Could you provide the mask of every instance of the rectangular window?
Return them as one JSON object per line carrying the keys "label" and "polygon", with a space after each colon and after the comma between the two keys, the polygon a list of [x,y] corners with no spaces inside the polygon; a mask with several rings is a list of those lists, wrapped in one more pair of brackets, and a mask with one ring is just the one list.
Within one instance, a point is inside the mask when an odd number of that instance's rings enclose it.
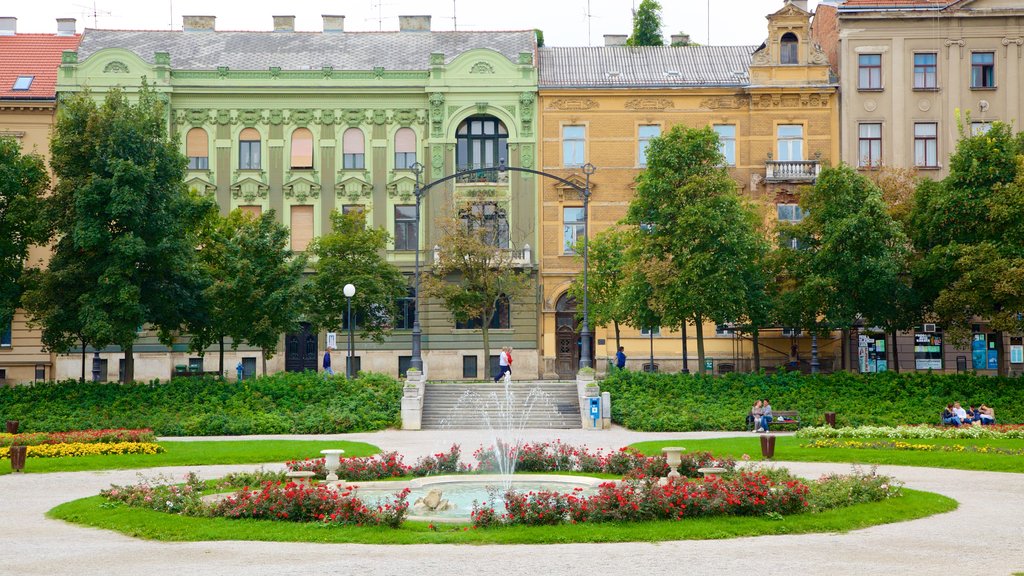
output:
{"label": "rectangular window", "polygon": [[915,367],[918,370],[943,370],[942,345],[942,335],[937,333],[930,333],[916,332],[914,349]]}
{"label": "rectangular window", "polygon": [[398,367],[399,377],[404,378],[411,367],[412,356],[398,356]]}
{"label": "rectangular window", "polygon": [[463,367],[462,374],[463,378],[469,378],[473,379],[478,378],[478,357],[474,355],[463,355],[462,360]]}
{"label": "rectangular window", "polygon": [[797,124],[787,124],[777,126],[777,133],[778,161],[800,161],[804,160],[803,147],[803,125]]}
{"label": "rectangular window", "polygon": [[991,88],[995,87],[994,65],[994,52],[976,52],[971,54],[971,88]]}
{"label": "rectangular window", "polygon": [[[108,359],[100,359],[98,362],[98,371],[99,369],[98,380],[100,382],[108,382]],[[93,360],[94,364],[97,361]],[[121,361],[123,364],[123,359]]]}
{"label": "rectangular window", "polygon": [[256,357],[242,357],[243,373],[243,378],[248,379],[255,377],[256,373],[257,359]]}
{"label": "rectangular window", "polygon": [[9,320],[0,330],[0,347],[12,347],[12,322]]}
{"label": "rectangular window", "polygon": [[585,126],[580,126],[570,125],[562,127],[563,153],[563,166],[568,167],[577,167],[584,165],[585,151]]}
{"label": "rectangular window", "polygon": [[355,154],[345,153],[343,156],[343,165],[344,169],[364,169],[364,160],[365,156],[363,153]]}
{"label": "rectangular window", "polygon": [[563,237],[563,254],[568,255],[575,254],[575,246],[578,241],[582,240],[585,230],[585,215],[583,207],[567,207],[563,209],[563,224],[564,228]]}
{"label": "rectangular window", "polygon": [[638,165],[642,167],[646,166],[646,151],[651,139],[660,136],[660,125],[641,125],[638,129]]}
{"label": "rectangular window", "polygon": [[117,381],[121,383],[125,383],[125,369],[126,359],[122,358],[118,360],[118,377]]}
{"label": "rectangular window", "polygon": [[915,166],[920,167],[938,167],[937,156],[937,123],[914,123],[914,144]]}
{"label": "rectangular window", "polygon": [[190,357],[188,361],[188,370],[191,372],[202,372],[204,368],[204,361],[203,357]]}
{"label": "rectangular window", "polygon": [[346,204],[348,205],[343,205],[342,210],[343,214],[357,213],[361,214],[365,212],[365,206],[360,204]]}
{"label": "rectangular window", "polygon": [[416,162],[416,152],[395,152],[395,169],[411,169]]}
{"label": "rectangular window", "polygon": [[188,159],[188,170],[205,170],[209,168],[208,157],[194,157],[190,156]]}
{"label": "rectangular window", "polygon": [[992,126],[992,122],[971,122],[971,136],[975,136],[985,134],[990,130]]}
{"label": "rectangular window", "polygon": [[[351,372],[353,375],[357,375],[361,370],[361,356],[353,354],[351,358],[352,365]],[[349,357],[346,355],[345,359],[346,363],[349,361]]]}
{"label": "rectangular window", "polygon": [[859,79],[858,88],[861,90],[880,90],[882,87],[881,64],[881,54],[862,54],[858,56],[859,70]]}
{"label": "rectangular window", "polygon": [[364,169],[365,165],[365,143],[363,133],[359,128],[351,128],[346,130],[343,136],[343,169]]}
{"label": "rectangular window", "polygon": [[30,89],[34,79],[34,76],[19,76],[15,81],[12,87],[12,91],[26,91]]}
{"label": "rectangular window", "polygon": [[716,331],[715,329],[716,336],[731,336],[735,334],[735,328],[730,324],[716,324]]}
{"label": "rectangular window", "polygon": [[[511,309],[510,302],[506,297],[502,297],[497,301],[494,313],[489,324],[489,329],[511,329]],[[483,321],[481,317],[478,317],[465,321],[456,320],[455,328],[460,330],[473,329],[482,329]]]}
{"label": "rectangular window", "polygon": [[718,134],[720,142],[719,146],[721,154],[725,157],[726,166],[736,166],[736,126],[732,124],[720,124],[714,126],[714,131]]}
{"label": "rectangular window", "polygon": [[261,169],[261,141],[255,141],[241,140],[240,146],[239,168],[243,170],[257,170]]}
{"label": "rectangular window", "polygon": [[[652,336],[652,331],[650,327],[641,327],[640,332],[641,336]],[[660,336],[660,327],[653,327],[653,336]]]}
{"label": "rectangular window", "polygon": [[290,229],[291,235],[291,249],[295,252],[304,252],[313,238],[314,223],[313,210],[313,205],[293,205],[291,209]]}
{"label": "rectangular window", "polygon": [[914,53],[913,88],[918,89],[933,89],[937,88],[937,53]]}
{"label": "rectangular window", "polygon": [[36,365],[34,372],[34,381],[46,381],[46,369],[45,365]]}
{"label": "rectangular window", "polygon": [[417,242],[417,233],[415,216],[416,214],[416,205],[396,205],[394,208],[395,250],[416,250]]}
{"label": "rectangular window", "polygon": [[483,227],[486,231],[483,235],[483,240],[494,247],[505,249],[509,248],[510,236],[509,226],[505,209],[494,202],[485,202],[474,204],[461,212],[461,216],[466,226],[472,229]]}
{"label": "rectangular window", "polygon": [[801,223],[807,213],[797,204],[787,203],[789,204],[777,204],[777,215],[778,221],[793,224]]}
{"label": "rectangular window", "polygon": [[863,123],[859,125],[859,146],[858,167],[877,167],[881,165],[881,147],[882,143],[881,134],[881,124],[877,123]]}
{"label": "rectangular window", "polygon": [[416,304],[415,289],[410,286],[408,296],[397,300],[398,315],[395,319],[393,329],[407,330],[412,329],[415,317]]}
{"label": "rectangular window", "polygon": [[1024,337],[1016,336],[1010,338],[1010,364],[1020,364],[1024,363]]}

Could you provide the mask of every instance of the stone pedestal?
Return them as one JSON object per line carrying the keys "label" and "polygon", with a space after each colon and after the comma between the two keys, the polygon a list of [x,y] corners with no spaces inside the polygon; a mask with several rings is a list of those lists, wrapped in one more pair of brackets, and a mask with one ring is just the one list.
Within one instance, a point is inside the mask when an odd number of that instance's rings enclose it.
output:
{"label": "stone pedestal", "polygon": [[407,379],[403,391],[403,397],[401,401],[402,430],[420,430],[421,426],[425,386],[425,379],[422,374],[414,370],[409,370],[407,374]]}

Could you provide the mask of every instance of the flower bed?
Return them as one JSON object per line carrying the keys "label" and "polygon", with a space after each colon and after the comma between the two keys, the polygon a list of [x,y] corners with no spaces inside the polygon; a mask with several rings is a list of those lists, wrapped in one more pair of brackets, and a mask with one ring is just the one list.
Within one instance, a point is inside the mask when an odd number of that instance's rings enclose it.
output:
{"label": "flower bed", "polygon": [[[26,448],[26,457],[37,458],[77,457],[81,456],[100,455],[145,454],[156,454],[164,452],[163,448],[156,443],[133,442],[94,442],[92,443],[70,443],[31,445]],[[10,447],[0,447],[0,459],[9,458]]]}
{"label": "flower bed", "polygon": [[[439,474],[449,474],[472,471],[470,467],[460,463],[461,452],[459,445],[453,445],[448,451],[421,458],[412,466],[405,465],[397,452],[388,452],[369,457],[341,458],[341,463],[337,472],[338,477],[350,481],[367,481],[409,476],[420,477]],[[316,479],[324,479],[327,473],[324,458],[290,461],[285,464],[291,471],[313,471]]]}
{"label": "flower bed", "polygon": [[100,429],[98,430],[84,430],[64,432],[46,432],[15,434],[8,434],[0,433],[0,447],[16,445],[32,446],[47,444],[80,443],[108,443],[131,442],[155,442],[155,435],[151,429]]}
{"label": "flower bed", "polygon": [[830,439],[819,439],[801,445],[801,447],[812,448],[842,448],[888,450],[946,452],[972,452],[989,454],[1024,455],[1024,449],[1011,449],[988,446],[918,444],[898,441],[869,441]]}
{"label": "flower bed", "polygon": [[870,426],[834,428],[828,427],[806,427],[797,431],[796,436],[800,438],[880,438],[903,439],[1024,439],[1024,425],[967,426],[955,427],[921,426]]}

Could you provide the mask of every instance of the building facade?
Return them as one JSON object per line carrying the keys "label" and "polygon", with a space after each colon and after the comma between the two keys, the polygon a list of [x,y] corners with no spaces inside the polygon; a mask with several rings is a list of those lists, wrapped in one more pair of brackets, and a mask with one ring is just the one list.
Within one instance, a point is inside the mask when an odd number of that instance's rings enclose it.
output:
{"label": "building facade", "polygon": [[[799,187],[813,183],[822,165],[839,162],[839,119],[838,86],[830,75],[827,57],[810,39],[810,16],[805,3],[789,2],[768,17],[768,39],[761,45],[732,47],[702,46],[627,47],[624,36],[606,36],[605,47],[540,48],[539,123],[541,168],[578,183],[585,179],[580,166],[588,162],[598,169],[591,177],[589,232],[591,237],[622,219],[633,194],[635,178],[644,167],[646,141],[679,124],[691,127],[711,126],[718,132],[729,170],[742,193],[762,207],[767,222],[800,220],[803,214],[797,206]],[[541,284],[543,289],[541,364],[543,377],[567,377],[574,373],[580,352],[576,305],[566,292],[581,267],[572,247],[583,232],[583,201],[572,188],[542,181],[541,202],[537,210],[543,238],[539,250]],[[681,332],[655,328],[651,330],[622,330],[629,368],[640,369],[652,359],[660,371],[679,370],[683,362]],[[728,326],[705,325],[706,353],[714,373],[752,369],[752,342]],[[801,333],[781,327],[765,331],[761,339],[762,365],[769,368],[792,361],[809,362],[810,341]],[[616,352],[612,327],[595,327],[595,367],[602,372]],[[830,368],[834,354],[831,342],[821,342],[822,366]],[[689,342],[688,368],[696,372],[696,344]]]}
{"label": "building facade", "polygon": [[[55,119],[57,69],[63,50],[74,50],[79,42],[74,19],[58,19],[57,34],[18,34],[16,17],[0,17],[0,136],[16,138],[20,143],[23,153],[36,153],[49,160],[49,137]],[[0,384],[52,379],[55,375],[52,356],[43,349],[39,331],[30,327],[23,311],[16,310],[11,322],[0,327]],[[46,247],[31,247],[28,266],[39,266],[47,261],[49,252]]]}
{"label": "building facade", "polygon": [[[182,32],[86,30],[79,50],[64,52],[58,91],[66,94],[88,89],[98,98],[114,85],[136,91],[144,79],[167,104],[168,124],[189,160],[188,185],[215,198],[222,212],[239,209],[257,214],[272,210],[291,231],[291,250],[304,252],[311,240],[330,230],[330,212],[362,211],[369,225],[388,230],[394,238],[385,256],[411,277],[417,249],[427,270],[437,238],[433,222],[486,198],[484,209],[503,232],[500,249],[513,251],[518,266],[535,271],[530,247],[537,244],[535,180],[530,174],[486,172],[435,187],[423,199],[419,230],[415,218],[416,168],[422,167],[421,186],[462,169],[506,165],[533,167],[536,155],[536,40],[533,32],[431,32],[428,16],[402,17],[400,32],[344,32],[344,16],[324,16],[322,32],[296,32],[293,17],[274,16],[274,32],[217,32],[214,17],[186,16]],[[424,362],[430,378],[479,378],[489,373],[478,326],[456,324],[437,301],[420,302]],[[517,374],[537,374],[537,309],[532,297],[502,307],[491,332],[491,345],[516,347]],[[356,342],[356,369],[402,374],[410,361],[412,316],[417,302],[411,292],[386,343]],[[318,369],[328,336],[304,322],[299,333],[283,335],[268,371]],[[182,343],[167,351],[151,335],[143,334],[135,349],[137,378],[168,378],[176,365],[210,369]],[[227,367],[242,361],[246,373],[258,370],[258,352],[244,346],[228,356]],[[58,359],[58,378],[73,372],[74,357]],[[124,356],[114,348],[105,352],[113,379],[113,360]],[[341,366],[346,353],[342,344],[333,365]]]}

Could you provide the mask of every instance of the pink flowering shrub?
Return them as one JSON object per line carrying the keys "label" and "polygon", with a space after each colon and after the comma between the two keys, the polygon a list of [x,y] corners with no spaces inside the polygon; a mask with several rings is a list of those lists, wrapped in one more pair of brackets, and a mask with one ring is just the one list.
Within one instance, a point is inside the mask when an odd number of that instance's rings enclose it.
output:
{"label": "pink flowering shrub", "polygon": [[324,485],[311,485],[267,482],[258,490],[242,489],[212,507],[210,515],[231,518],[270,519],[297,522],[321,522],[327,524],[400,527],[407,515],[409,505],[407,499],[410,490],[407,488],[395,494],[394,499],[369,506],[353,495],[351,485],[342,491],[331,489]]}
{"label": "pink flowering shrub", "polygon": [[5,434],[0,435],[0,447],[7,447],[15,445],[30,446],[49,444],[82,443],[107,443],[130,442],[136,443],[155,442],[155,435],[151,429],[95,429],[63,432],[40,432],[9,435]]}
{"label": "pink flowering shrub", "polygon": [[[537,472],[570,471],[586,473],[604,473],[621,475],[666,476],[669,470],[665,456],[648,457],[632,448],[622,448],[607,454],[600,450],[591,452],[588,448],[569,445],[557,441],[522,444],[516,455],[516,472]],[[735,469],[735,460],[731,458],[716,458],[706,451],[683,455],[680,472],[683,476],[692,477],[699,476],[698,469],[713,464],[730,472]],[[484,472],[497,471],[493,446],[479,449],[473,454],[478,463],[477,469]],[[514,448],[507,448],[510,457],[514,452]]]}
{"label": "pink flowering shrub", "polygon": [[417,477],[442,474],[452,474],[473,471],[471,466],[460,463],[461,451],[459,445],[452,445],[448,452],[442,452],[420,458],[407,472]]}
{"label": "pink flowering shrub", "polygon": [[[348,481],[371,481],[410,475],[410,468],[403,463],[401,455],[396,452],[385,452],[380,454],[368,457],[341,458],[341,464],[336,474],[341,478]],[[327,475],[324,457],[315,459],[301,460],[285,462],[290,471],[315,471],[315,478],[323,480]]]}
{"label": "pink flowering shrub", "polygon": [[101,491],[101,495],[112,501],[135,507],[139,507],[169,513],[189,515],[203,515],[205,507],[201,499],[204,486],[195,473],[190,473],[186,476],[184,485],[171,484],[171,479],[161,476],[149,479],[140,476],[138,484],[127,486],[112,485],[109,489]]}

